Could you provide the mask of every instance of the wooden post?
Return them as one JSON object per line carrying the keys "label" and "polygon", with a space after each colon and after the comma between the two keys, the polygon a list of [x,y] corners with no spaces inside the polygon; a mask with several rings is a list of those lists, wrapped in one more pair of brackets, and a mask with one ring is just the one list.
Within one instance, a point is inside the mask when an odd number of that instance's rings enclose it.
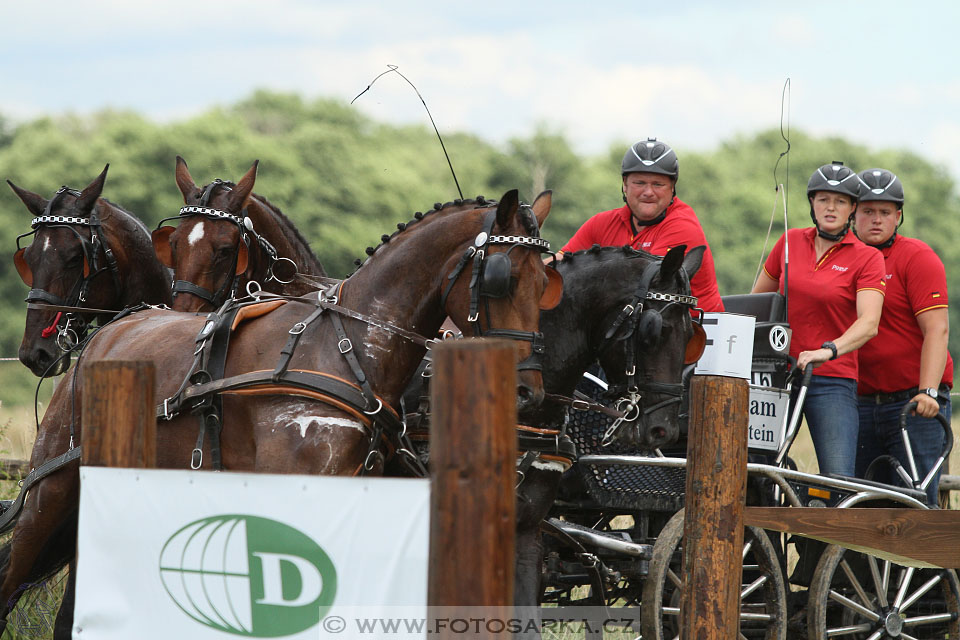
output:
{"label": "wooden post", "polygon": [[92,362],[83,367],[82,420],[82,465],[134,468],[154,468],[156,464],[156,426],[154,394],[155,368],[153,362],[109,361]]}
{"label": "wooden post", "polygon": [[[466,607],[484,607],[485,615],[507,620],[512,616],[514,570],[516,431],[516,346],[512,341],[497,339],[469,339],[442,343],[434,349],[431,408],[430,463],[432,480],[428,604],[432,607],[449,607],[442,616],[456,615],[457,609],[466,614]],[[464,638],[448,627],[432,637]]]}
{"label": "wooden post", "polygon": [[745,503],[749,388],[746,379],[717,376],[693,376],[690,394],[690,428],[688,436],[687,475],[683,553],[683,586],[680,637],[686,640],[728,640],[739,636],[739,596],[741,588],[743,534],[743,512]]}

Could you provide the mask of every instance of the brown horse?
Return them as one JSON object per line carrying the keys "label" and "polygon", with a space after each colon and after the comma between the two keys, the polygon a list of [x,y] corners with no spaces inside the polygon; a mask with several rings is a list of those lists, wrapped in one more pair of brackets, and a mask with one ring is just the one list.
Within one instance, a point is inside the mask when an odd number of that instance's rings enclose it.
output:
{"label": "brown horse", "polygon": [[[391,410],[426,351],[406,334],[435,335],[448,314],[462,329],[521,338],[518,357],[525,361],[535,348],[541,299],[559,300],[557,279],[548,276],[538,256],[545,245],[538,231],[550,208],[550,195],[541,195],[531,207],[521,206],[514,190],[495,203],[468,201],[444,205],[412,221],[370,253],[371,257],[339,288],[334,306],[323,307],[316,296],[288,300],[272,311],[239,324],[231,337],[224,375],[230,381],[252,371],[267,371],[260,383],[222,395],[222,461],[229,470],[293,473],[353,474],[367,465],[380,470],[370,452],[380,450],[375,406],[366,412],[351,409],[347,400],[334,406],[316,399],[326,392],[293,387],[286,375],[273,384],[270,375],[284,351],[291,354],[286,371],[299,376],[328,375],[344,380],[358,379],[344,356],[352,353],[384,413]],[[70,464],[47,476],[29,493],[10,542],[0,553],[8,559],[0,586],[0,619],[5,619],[19,594],[18,589],[58,569],[73,557],[78,493],[78,466]],[[156,398],[174,398],[182,382],[194,369],[198,335],[208,322],[203,316],[150,309],[113,322],[93,337],[82,357],[84,365],[107,359],[151,360],[158,370]],[[83,370],[70,383],[58,386],[41,426],[32,455],[33,468],[70,450],[79,440]],[[202,427],[192,415],[182,414],[158,425],[158,466],[186,468],[193,460],[194,440]],[[539,370],[525,368],[518,373],[518,407],[526,410],[539,404],[543,394]],[[64,606],[57,624],[68,630],[72,612]],[[289,349],[290,332],[301,337],[295,349]],[[72,602],[71,583],[64,602]],[[342,335],[336,326],[342,312]]]}
{"label": "brown horse", "polygon": [[290,220],[265,198],[252,192],[257,172],[258,160],[236,185],[218,179],[202,188],[196,185],[183,158],[176,156],[176,181],[186,204],[175,219],[181,220],[177,227],[163,226],[152,233],[155,251],[162,262],[174,270],[174,309],[180,311],[208,311],[219,307],[239,290],[242,294],[253,281],[265,291],[298,297],[316,289],[317,285],[301,276],[326,276],[325,271],[305,240]]}
{"label": "brown horse", "polygon": [[[101,324],[120,310],[144,302],[150,304],[170,304],[169,276],[154,254],[148,229],[133,215],[101,197],[109,164],[82,192],[63,187],[50,199],[8,183],[34,217],[32,224],[33,231],[19,236],[14,262],[22,279],[30,288],[24,335],[19,352],[19,360],[40,377],[59,375],[70,366],[70,350],[85,334],[90,321],[97,319]],[[85,314],[68,309],[79,307],[104,310],[114,312]],[[33,234],[33,243],[23,249],[19,248],[19,239]]]}

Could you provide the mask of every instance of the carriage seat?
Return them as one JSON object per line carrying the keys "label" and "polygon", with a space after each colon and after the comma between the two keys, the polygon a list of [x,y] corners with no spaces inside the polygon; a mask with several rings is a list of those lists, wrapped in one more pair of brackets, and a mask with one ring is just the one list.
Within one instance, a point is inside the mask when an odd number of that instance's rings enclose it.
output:
{"label": "carriage seat", "polygon": [[725,312],[754,316],[758,323],[786,323],[786,308],[784,295],[774,292],[741,294],[722,296]]}

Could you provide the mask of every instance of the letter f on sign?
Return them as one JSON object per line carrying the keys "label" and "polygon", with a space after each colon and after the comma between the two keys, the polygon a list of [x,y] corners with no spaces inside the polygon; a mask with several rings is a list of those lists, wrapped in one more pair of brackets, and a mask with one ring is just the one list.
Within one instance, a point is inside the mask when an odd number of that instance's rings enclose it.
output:
{"label": "letter f on sign", "polygon": [[727,340],[728,344],[728,354],[732,354],[732,350],[733,344],[737,342],[735,341],[737,340],[736,335],[730,335]]}

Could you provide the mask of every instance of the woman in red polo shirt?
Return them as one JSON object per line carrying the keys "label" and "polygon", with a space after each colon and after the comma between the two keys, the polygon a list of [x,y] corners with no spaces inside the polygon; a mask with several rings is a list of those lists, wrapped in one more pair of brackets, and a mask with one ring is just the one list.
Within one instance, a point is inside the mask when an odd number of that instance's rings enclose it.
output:
{"label": "woman in red polo shirt", "polygon": [[[816,367],[804,403],[803,411],[816,451],[820,472],[850,476],[854,475],[859,424],[857,389],[858,365],[857,349],[877,334],[884,296],[884,266],[878,252],[867,246],[848,231],[856,210],[861,184],[856,173],[837,161],[817,168],[808,183],[808,195],[814,227],[790,230],[780,238],[768,257],[752,292],[783,291],[784,277],[788,278],[788,318],[792,331],[790,352],[801,371],[808,363]],[[785,242],[789,265],[784,269]]]}

